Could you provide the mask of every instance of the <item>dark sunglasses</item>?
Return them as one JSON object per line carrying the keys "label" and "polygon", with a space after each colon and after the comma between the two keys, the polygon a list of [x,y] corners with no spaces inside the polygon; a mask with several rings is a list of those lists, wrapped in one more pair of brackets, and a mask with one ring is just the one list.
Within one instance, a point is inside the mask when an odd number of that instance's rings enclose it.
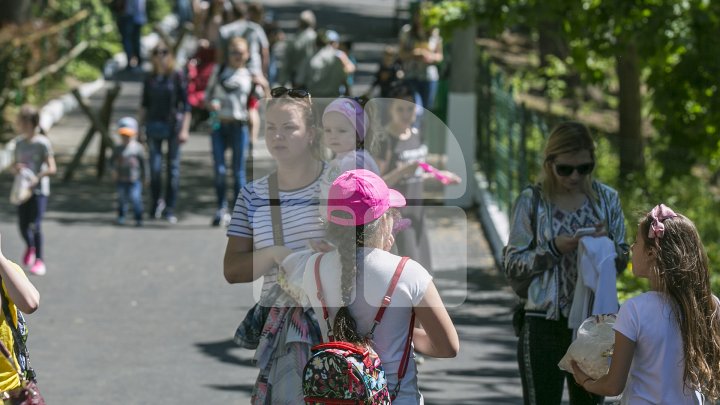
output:
{"label": "dark sunglasses", "polygon": [[351,99],[357,102],[363,109],[369,100],[369,98],[365,96],[352,97],[350,96],[343,96],[343,98],[346,98]]}
{"label": "dark sunglasses", "polygon": [[310,97],[310,92],[304,89],[290,89],[283,87],[277,87],[272,89],[271,89],[270,93],[273,98],[278,98],[287,95],[294,98],[306,98]]}
{"label": "dark sunglasses", "polygon": [[155,56],[159,56],[157,55],[164,56],[165,56],[169,54],[169,50],[165,49],[157,49],[152,51],[152,55]]}
{"label": "dark sunglasses", "polygon": [[567,177],[572,175],[574,171],[577,171],[579,175],[583,176],[587,175],[593,171],[594,167],[594,162],[590,163],[587,163],[576,166],[563,164],[554,164],[556,171],[558,175],[563,177]]}

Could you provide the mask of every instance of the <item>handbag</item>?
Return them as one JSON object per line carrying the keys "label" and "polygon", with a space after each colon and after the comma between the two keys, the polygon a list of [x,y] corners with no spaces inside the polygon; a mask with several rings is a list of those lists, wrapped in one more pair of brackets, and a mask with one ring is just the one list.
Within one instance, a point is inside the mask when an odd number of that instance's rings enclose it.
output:
{"label": "handbag", "polygon": [[[242,321],[236,330],[234,338],[235,343],[243,348],[252,350],[257,349],[264,326],[269,314],[271,306],[256,303],[247,313]],[[271,209],[271,219],[273,230],[274,245],[279,246],[284,245],[284,237],[282,227],[282,223],[278,185],[277,172],[273,172],[268,178],[269,190],[269,202]]]}
{"label": "handbag", "polygon": [[20,380],[20,387],[0,394],[0,399],[13,405],[45,405],[45,402],[37,387],[34,370],[28,364],[29,358],[25,344],[25,341],[15,326],[9,314],[9,300],[0,284],[0,291],[2,294],[2,310],[7,323],[11,330],[17,352],[24,354],[25,374],[18,368],[10,352],[3,342],[0,339],[0,351],[5,359],[9,362],[17,374]]}
{"label": "handbag", "polygon": [[20,387],[9,391],[3,392],[0,396],[4,403],[8,402],[13,405],[45,405],[44,399],[40,393],[35,382],[27,379],[25,377],[17,367],[9,351],[2,341],[0,341],[0,350],[5,358],[16,372],[20,380]]}
{"label": "handbag", "polygon": [[[529,287],[535,275],[531,275],[523,278],[517,278],[507,277],[509,283],[514,292],[522,299],[527,299]],[[533,239],[530,245],[530,249],[535,249],[537,242],[537,218],[540,199],[540,192],[535,184],[527,187],[530,187],[533,193],[533,202],[534,210],[531,216],[531,227],[533,230]]]}

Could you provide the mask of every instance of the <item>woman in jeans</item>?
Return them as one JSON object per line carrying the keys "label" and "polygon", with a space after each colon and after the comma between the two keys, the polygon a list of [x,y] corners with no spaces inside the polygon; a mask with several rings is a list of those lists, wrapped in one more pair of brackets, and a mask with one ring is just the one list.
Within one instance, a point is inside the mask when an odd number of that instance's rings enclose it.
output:
{"label": "woman in jeans", "polygon": [[209,109],[214,116],[213,129],[211,136],[212,150],[214,163],[215,185],[217,200],[217,209],[212,222],[212,226],[218,226],[225,216],[227,209],[225,151],[229,146],[232,150],[232,169],[234,177],[234,184],[232,202],[236,201],[238,194],[246,182],[246,159],[248,148],[248,120],[249,116],[248,105],[249,96],[255,94],[258,99],[263,94],[256,91],[263,88],[267,91],[267,81],[261,76],[252,74],[245,66],[249,56],[248,42],[242,37],[235,37],[229,42],[228,63],[215,67],[209,81],[205,99],[209,104]]}
{"label": "woman in jeans", "polygon": [[568,324],[577,278],[577,251],[579,236],[573,236],[578,228],[595,227],[594,237],[608,236],[613,242],[618,256],[615,263],[618,272],[626,267],[628,246],[625,242],[625,229],[624,218],[617,191],[591,178],[595,163],[595,146],[588,130],[583,124],[566,121],[553,130],[548,139],[544,153],[545,157],[540,183],[535,187],[539,195],[536,200],[534,189],[527,188],[520,195],[515,203],[511,218],[509,241],[504,254],[505,270],[507,278],[517,280],[532,278],[525,307],[526,313],[518,344],[518,357],[525,404],[553,405],[561,403],[564,381],[567,381],[571,405],[602,403],[603,398],[590,394],[574,382],[572,375],[559,369],[557,365],[571,343],[573,331]]}
{"label": "woman in jeans", "polygon": [[[139,121],[144,124],[145,133],[141,140],[147,142],[149,148],[151,185],[151,198],[152,204],[150,213],[156,218],[164,217],[169,223],[176,223],[177,219],[174,212],[179,186],[180,146],[188,140],[191,114],[191,108],[187,98],[187,87],[182,74],[175,70],[175,60],[169,47],[161,41],[153,50],[151,54],[153,68],[144,81]],[[161,197],[162,146],[167,142],[167,180],[164,201]]]}

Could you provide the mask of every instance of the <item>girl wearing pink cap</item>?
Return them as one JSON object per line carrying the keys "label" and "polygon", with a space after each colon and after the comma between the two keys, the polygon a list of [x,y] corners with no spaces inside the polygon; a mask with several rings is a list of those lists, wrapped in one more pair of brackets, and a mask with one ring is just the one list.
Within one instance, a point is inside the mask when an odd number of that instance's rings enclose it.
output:
{"label": "girl wearing pink cap", "polygon": [[[412,259],[407,261],[390,298],[390,302],[379,324],[373,328],[375,316],[402,258],[389,252],[394,240],[392,232],[393,224],[398,215],[396,208],[405,206],[405,199],[398,191],[389,189],[381,178],[367,169],[345,171],[334,181],[329,191],[327,213],[328,224],[327,238],[337,246],[337,250],[313,256],[308,261],[304,272],[303,287],[319,319],[323,311],[317,292],[320,285],[328,310],[328,321],[337,340],[371,345],[381,359],[391,392],[399,390],[393,404],[420,404],[424,402],[417,385],[417,372],[414,360],[410,358],[404,376],[398,381],[402,371],[401,363],[406,352],[412,354],[412,347],[406,346],[413,314],[422,327],[414,327],[412,340],[415,350],[433,357],[455,357],[459,349],[458,335],[428,271]],[[324,340],[328,340],[328,327],[321,321]]]}
{"label": "girl wearing pink cap", "polygon": [[334,156],[328,165],[328,169],[322,179],[320,196],[321,202],[319,209],[321,217],[326,218],[327,207],[324,203],[327,198],[329,189],[334,180],[345,171],[363,168],[380,175],[380,169],[371,155],[366,149],[370,147],[369,126],[370,121],[367,117],[364,106],[357,99],[349,98],[338,98],[330,103],[325,109],[322,117],[323,131],[323,145],[331,150]]}

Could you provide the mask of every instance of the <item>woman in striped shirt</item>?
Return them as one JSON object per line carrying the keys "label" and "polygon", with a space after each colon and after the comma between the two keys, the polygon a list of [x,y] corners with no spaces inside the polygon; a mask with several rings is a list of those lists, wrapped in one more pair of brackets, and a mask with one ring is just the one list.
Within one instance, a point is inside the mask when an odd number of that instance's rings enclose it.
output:
{"label": "woman in striped shirt", "polygon": [[[268,103],[266,117],[266,144],[277,166],[276,174],[281,219],[282,243],[277,243],[273,230],[270,189],[271,174],[246,185],[237,200],[227,234],[228,240],[224,260],[224,276],[229,283],[249,283],[263,277],[261,294],[254,298],[271,313],[265,319],[255,356],[260,372],[252,394],[252,404],[289,404],[302,403],[301,375],[303,371],[296,366],[306,364],[310,347],[319,341],[319,332],[312,310],[305,311],[277,287],[277,266],[292,252],[306,248],[310,241],[324,239],[324,227],[317,213],[321,179],[326,167],[320,157],[320,142],[314,122],[309,92],[293,89],[275,88],[271,93],[273,97]],[[246,336],[236,336],[236,341],[246,342]]]}

